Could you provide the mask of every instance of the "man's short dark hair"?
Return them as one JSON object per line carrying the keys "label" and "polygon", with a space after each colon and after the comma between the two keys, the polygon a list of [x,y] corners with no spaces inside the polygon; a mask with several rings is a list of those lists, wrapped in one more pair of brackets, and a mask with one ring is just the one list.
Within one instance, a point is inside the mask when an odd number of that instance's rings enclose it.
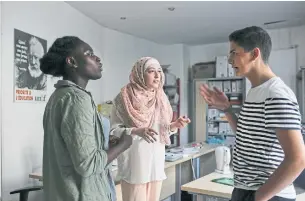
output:
{"label": "man's short dark hair", "polygon": [[237,30],[232,33],[228,36],[230,41],[235,43],[239,46],[241,47],[247,52],[251,51],[255,48],[259,48],[261,52],[261,57],[265,64],[267,65],[270,54],[272,47],[271,37],[269,35],[265,30],[259,27],[255,26],[250,26],[252,27],[247,27],[243,29]]}

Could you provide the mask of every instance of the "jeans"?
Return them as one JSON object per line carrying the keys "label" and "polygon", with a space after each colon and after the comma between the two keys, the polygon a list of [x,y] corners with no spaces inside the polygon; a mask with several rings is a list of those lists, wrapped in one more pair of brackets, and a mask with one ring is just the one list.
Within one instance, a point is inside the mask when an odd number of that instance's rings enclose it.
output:
{"label": "jeans", "polygon": [[[235,188],[234,189],[232,193],[231,201],[255,201],[255,191],[250,190],[246,190]],[[295,201],[295,199],[289,199],[276,196],[272,198],[268,201]]]}

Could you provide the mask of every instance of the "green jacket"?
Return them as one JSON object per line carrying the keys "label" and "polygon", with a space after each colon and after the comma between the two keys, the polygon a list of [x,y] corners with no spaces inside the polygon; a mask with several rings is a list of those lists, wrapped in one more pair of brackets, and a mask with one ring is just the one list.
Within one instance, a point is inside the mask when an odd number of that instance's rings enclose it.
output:
{"label": "green jacket", "polygon": [[109,169],[107,165],[107,154],[104,147],[104,138],[102,125],[102,121],[97,110],[90,93],[84,89],[69,81],[61,80],[55,85],[56,89],[51,96],[46,106],[43,120],[44,134],[43,161],[43,181],[45,201],[111,201],[111,185],[109,179]]}

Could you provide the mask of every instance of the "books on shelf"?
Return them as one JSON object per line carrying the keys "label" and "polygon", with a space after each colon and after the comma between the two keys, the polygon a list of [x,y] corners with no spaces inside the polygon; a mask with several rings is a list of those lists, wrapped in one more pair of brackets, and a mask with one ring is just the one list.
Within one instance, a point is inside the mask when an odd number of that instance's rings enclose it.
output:
{"label": "books on shelf", "polygon": [[[228,121],[224,113],[218,109],[214,108],[210,105],[208,105],[207,110],[207,116],[206,120],[207,126],[206,125],[207,135],[207,142],[234,144],[235,140],[235,134],[232,130]],[[210,88],[214,87],[219,89],[219,90],[224,92],[228,98],[234,110],[236,115],[238,116],[245,98],[245,86],[244,78],[234,77],[224,77],[219,78],[212,78],[206,80]]]}
{"label": "books on shelf", "polygon": [[214,88],[214,87],[225,93],[242,93],[243,89],[242,82],[243,84],[242,80],[237,80],[231,79],[233,80],[214,80],[208,81],[208,85],[210,88]]}

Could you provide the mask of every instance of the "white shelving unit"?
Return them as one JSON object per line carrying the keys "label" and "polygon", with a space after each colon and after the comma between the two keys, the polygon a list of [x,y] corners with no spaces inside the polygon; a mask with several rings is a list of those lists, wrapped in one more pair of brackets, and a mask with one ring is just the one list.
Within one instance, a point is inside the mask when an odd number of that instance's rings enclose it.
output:
{"label": "white shelving unit", "polygon": [[[232,108],[236,115],[239,115],[241,108],[246,96],[246,83],[245,78],[237,77],[225,77],[221,78],[213,78],[203,79],[202,81],[208,84],[211,88],[215,86],[226,94],[228,98],[232,105]],[[234,143],[235,139],[235,134],[232,130],[226,117],[224,113],[212,107],[205,103],[206,107],[206,131],[206,140],[211,140],[211,138],[224,140],[226,143],[230,144]]]}
{"label": "white shelving unit", "polygon": [[197,63],[192,66],[190,79],[193,90],[191,90],[190,99],[191,106],[190,110],[192,117],[191,129],[193,141],[211,141],[211,139],[217,139],[212,143],[217,143],[234,144],[235,140],[235,133],[232,131],[228,121],[224,113],[213,107],[207,104],[200,94],[199,87],[203,84],[208,84],[210,88],[216,87],[217,88],[225,93],[232,105],[233,110],[237,116],[242,108],[242,105],[246,97],[247,89],[247,85],[246,78],[241,77],[237,77],[234,70],[229,63],[227,56],[216,56],[214,61]]}

